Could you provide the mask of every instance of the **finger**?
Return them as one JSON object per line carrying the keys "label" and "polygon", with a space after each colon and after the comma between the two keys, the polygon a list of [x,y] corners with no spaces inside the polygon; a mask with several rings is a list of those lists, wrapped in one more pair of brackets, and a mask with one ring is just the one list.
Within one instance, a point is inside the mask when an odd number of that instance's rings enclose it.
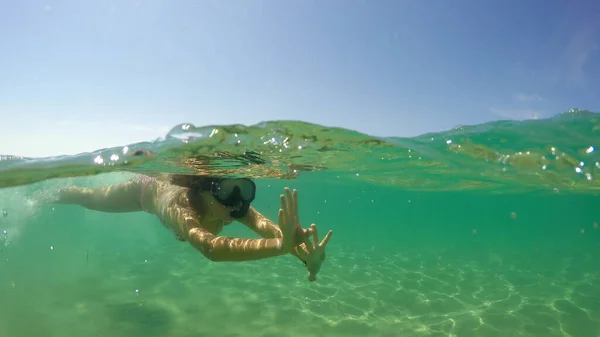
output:
{"label": "finger", "polygon": [[303,242],[306,247],[306,250],[309,252],[307,253],[312,253],[313,251],[313,243],[311,243],[310,238],[310,236],[304,236],[303,238]]}
{"label": "finger", "polygon": [[308,251],[310,254],[312,251],[313,245],[310,240],[311,232],[312,232],[312,228],[308,228],[310,229],[304,229],[304,234],[302,238],[302,240]]}
{"label": "finger", "polygon": [[325,247],[329,241],[332,235],[332,230],[330,230],[323,239],[319,245],[319,247]]}
{"label": "finger", "polygon": [[297,245],[304,243],[306,235],[305,235],[302,227],[298,226],[297,225],[294,229],[294,244]]}
{"label": "finger", "polygon": [[307,238],[311,237],[312,236],[312,232],[313,232],[312,228],[308,227],[310,228],[304,229],[304,237]]}
{"label": "finger", "polygon": [[298,255],[303,261],[307,261],[309,257],[308,253],[303,249],[302,250],[302,246],[299,246],[295,248]]}
{"label": "finger", "polygon": [[295,188],[292,193],[292,214],[297,217],[296,218],[297,223],[300,224],[299,214],[298,209],[298,192]]}
{"label": "finger", "polygon": [[280,229],[282,232],[283,235],[283,230],[285,229],[285,225],[284,221],[283,210],[281,209],[279,209],[278,216],[278,222]]}
{"label": "finger", "polygon": [[313,240],[313,245],[315,245],[316,246],[319,241],[318,236],[317,226],[313,223],[310,228],[311,228],[312,232]]}
{"label": "finger", "polygon": [[287,220],[287,216],[288,212],[287,211],[287,207],[285,197],[282,193],[280,196],[280,209],[283,213],[283,217],[286,221]]}
{"label": "finger", "polygon": [[292,203],[293,198],[292,193],[290,189],[286,187],[284,190],[285,190],[286,198],[286,203],[288,215],[290,217],[296,216],[295,215],[293,212],[293,208]]}

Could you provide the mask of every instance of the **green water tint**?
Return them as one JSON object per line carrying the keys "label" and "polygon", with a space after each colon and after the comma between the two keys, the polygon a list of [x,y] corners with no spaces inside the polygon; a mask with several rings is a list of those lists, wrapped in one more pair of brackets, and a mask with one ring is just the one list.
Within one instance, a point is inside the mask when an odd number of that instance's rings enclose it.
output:
{"label": "green water tint", "polygon": [[[175,129],[165,140],[129,145],[125,156],[121,147],[70,157],[0,161],[0,184],[13,187],[1,189],[0,225],[0,337],[75,336],[182,337],[195,336],[365,336],[388,337],[425,336],[475,336],[596,337],[600,335],[600,217],[597,175],[600,115],[582,111],[572,111],[550,119],[524,122],[497,122],[411,138],[375,138],[345,130],[295,122],[267,123],[252,127],[233,126]],[[242,263],[212,263],[187,244],[178,242],[153,216],[143,213],[109,214],[85,210],[79,207],[40,204],[58,188],[67,185],[96,186],[123,181],[136,173],[197,172],[256,177],[258,192],[254,207],[276,220],[279,195],[285,185],[300,190],[300,214],[304,227],[315,221],[323,234],[331,228],[334,232],[318,282],[308,283],[303,265],[292,256]],[[240,224],[226,227],[224,235],[257,237]]]}

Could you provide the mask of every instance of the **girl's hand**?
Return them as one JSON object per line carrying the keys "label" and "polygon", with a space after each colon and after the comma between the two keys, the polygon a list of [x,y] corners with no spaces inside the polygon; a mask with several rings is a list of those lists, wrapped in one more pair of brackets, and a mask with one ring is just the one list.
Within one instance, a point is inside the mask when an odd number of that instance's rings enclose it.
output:
{"label": "girl's hand", "polygon": [[292,193],[287,186],[284,190],[285,194],[280,195],[280,207],[278,217],[278,224],[282,233],[281,249],[285,253],[291,253],[296,243],[304,240],[305,236],[299,223],[298,208],[298,192],[294,189]]}
{"label": "girl's hand", "polygon": [[328,232],[321,242],[317,244],[318,240],[318,234],[316,225],[312,223],[310,230],[312,232],[313,242],[311,243],[308,237],[305,236],[304,247],[298,246],[296,249],[297,254],[305,262],[308,272],[308,280],[312,282],[316,281],[316,277],[325,258],[325,248],[331,238],[332,232],[331,230]]}

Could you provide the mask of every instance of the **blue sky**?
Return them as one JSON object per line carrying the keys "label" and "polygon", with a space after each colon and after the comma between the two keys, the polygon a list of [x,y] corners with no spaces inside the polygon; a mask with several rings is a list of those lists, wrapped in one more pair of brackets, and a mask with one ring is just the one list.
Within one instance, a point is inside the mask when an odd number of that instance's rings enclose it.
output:
{"label": "blue sky", "polygon": [[460,124],[475,124],[498,119],[544,118],[574,107],[600,111],[600,3],[592,0],[570,1],[546,0],[501,1],[443,0],[384,1],[333,0],[321,1],[181,0],[29,1],[7,0],[0,3],[0,153],[40,156],[76,153],[160,137],[173,126],[186,121],[197,125],[242,123],[251,124],[267,120],[291,119],[344,127],[379,136],[410,136],[447,129]]}

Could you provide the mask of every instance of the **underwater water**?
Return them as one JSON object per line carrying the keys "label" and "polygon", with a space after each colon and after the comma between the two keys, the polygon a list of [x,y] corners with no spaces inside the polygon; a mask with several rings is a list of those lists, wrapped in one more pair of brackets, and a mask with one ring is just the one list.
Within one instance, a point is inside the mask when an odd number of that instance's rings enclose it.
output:
{"label": "underwater water", "polygon": [[[427,336],[553,336],[594,337],[600,336],[600,154],[600,114],[573,110],[548,119],[519,122],[500,121],[411,138],[375,138],[352,131],[298,122],[271,122],[253,126],[177,126],[163,139],[73,156],[42,158],[0,157],[0,323],[0,337],[109,336],[145,337],[238,336],[355,336],[394,337]],[[122,182],[137,174],[161,175],[175,172],[254,177],[259,191],[253,206],[275,221],[284,186],[299,189],[300,215],[304,228],[315,222],[322,233],[330,229],[335,231],[327,248],[327,257],[316,282],[308,282],[305,267],[294,257],[286,256],[250,262],[211,262],[186,243],[181,243],[151,215],[144,213],[106,214],[77,206],[47,204],[57,189],[68,185],[97,186]],[[257,237],[249,229],[235,223],[225,228],[223,235]]]}

